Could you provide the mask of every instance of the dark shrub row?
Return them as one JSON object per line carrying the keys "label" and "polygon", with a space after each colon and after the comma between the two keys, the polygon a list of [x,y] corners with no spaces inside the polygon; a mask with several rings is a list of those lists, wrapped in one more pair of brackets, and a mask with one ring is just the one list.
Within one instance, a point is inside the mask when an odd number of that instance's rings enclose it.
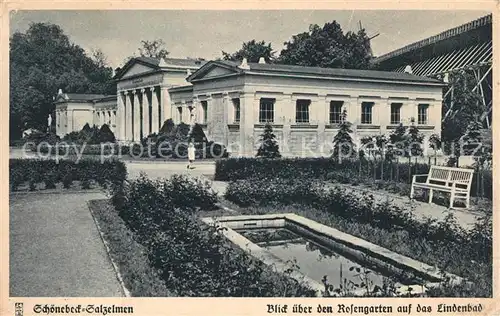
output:
{"label": "dark shrub row", "polygon": [[84,189],[91,180],[103,187],[110,185],[121,185],[126,178],[127,174],[126,168],[123,162],[116,160],[106,160],[102,162],[95,160],[81,160],[77,162],[72,160],[63,160],[59,161],[48,159],[41,160],[37,159],[10,159],[9,164],[10,170],[9,177],[10,187],[11,191],[16,191],[21,184],[29,183],[30,188],[34,189],[35,185],[41,183],[45,183],[45,188],[54,188],[56,183],[63,183],[64,187],[69,187],[73,181],[81,181]]}
{"label": "dark shrub row", "polygon": [[[380,181],[386,181],[410,184],[414,174],[428,174],[431,165],[423,164],[386,162],[367,160],[345,160],[339,163],[329,158],[295,158],[273,159],[249,158],[231,158],[216,161],[215,180],[224,181],[232,181],[253,178],[280,178],[289,179],[302,178],[322,180],[333,180],[340,183],[353,184],[372,182],[376,179]],[[492,199],[492,173],[487,169],[474,176],[471,191],[472,196],[482,196]]]}
{"label": "dark shrub row", "polygon": [[[158,271],[170,290],[181,296],[313,296],[313,292],[290,278],[273,272],[265,265],[229,243],[217,227],[203,224],[196,215],[197,210],[211,210],[216,208],[217,197],[208,184],[182,176],[176,176],[169,179],[153,181],[143,177],[128,183],[122,188],[121,195],[113,200],[121,202],[114,204],[120,215],[135,234],[138,241],[147,247],[150,261]],[[113,191],[115,196],[119,192]]]}
{"label": "dark shrub row", "polygon": [[296,204],[308,206],[340,217],[353,222],[364,223],[389,231],[404,230],[417,239],[424,239],[431,243],[444,245],[453,244],[459,245],[469,259],[479,262],[492,262],[492,232],[491,227],[482,231],[478,230],[468,231],[464,229],[451,219],[445,224],[430,219],[424,222],[418,221],[410,211],[388,203],[379,203],[375,201],[372,195],[364,195],[347,191],[338,187],[326,189],[309,180],[271,179],[240,180],[230,183],[225,194],[226,199],[241,206],[289,205]]}

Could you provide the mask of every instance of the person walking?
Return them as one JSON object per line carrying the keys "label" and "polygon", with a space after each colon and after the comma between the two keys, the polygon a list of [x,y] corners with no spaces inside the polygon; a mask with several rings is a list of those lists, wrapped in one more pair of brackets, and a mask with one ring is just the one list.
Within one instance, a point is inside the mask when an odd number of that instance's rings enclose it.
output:
{"label": "person walking", "polygon": [[192,164],[194,163],[195,157],[195,147],[193,142],[189,142],[188,147],[188,162],[187,169],[193,169]]}

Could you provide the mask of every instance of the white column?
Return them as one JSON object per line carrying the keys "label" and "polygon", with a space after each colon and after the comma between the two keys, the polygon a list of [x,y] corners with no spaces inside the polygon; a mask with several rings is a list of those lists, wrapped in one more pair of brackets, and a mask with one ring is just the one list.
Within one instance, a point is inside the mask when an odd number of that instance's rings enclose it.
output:
{"label": "white column", "polygon": [[117,94],[117,109],[115,113],[115,123],[116,127],[115,127],[114,131],[118,140],[124,140],[124,131],[125,125],[124,121],[125,115],[125,109],[124,98],[123,94],[120,90]]}
{"label": "white column", "polygon": [[142,94],[142,114],[143,112],[142,121],[142,125],[143,137],[146,137],[151,134],[150,127],[150,114],[149,110],[150,106],[147,89],[143,89],[141,90]]}
{"label": "white column", "polygon": [[128,101],[125,106],[126,113],[125,118],[126,122],[125,126],[126,128],[125,139],[128,141],[132,140],[133,134],[133,110],[132,106],[134,94],[133,96],[132,91],[127,91],[125,97],[126,95],[126,101]]}
{"label": "white column", "polygon": [[136,90],[132,91],[134,101],[133,112],[133,141],[137,142],[140,141],[140,129],[141,125],[140,112],[140,106],[139,96]]}
{"label": "white column", "polygon": [[190,115],[189,110],[186,103],[184,102],[183,101],[182,108],[182,115],[181,122],[186,123],[184,124],[189,124],[190,120]]}
{"label": "white column", "polygon": [[246,156],[250,157],[255,155],[254,150],[254,124],[258,117],[254,117],[254,113],[255,105],[257,101],[253,93],[245,93],[240,95],[240,108],[241,112],[240,125],[240,155]]}
{"label": "white column", "polygon": [[101,111],[101,127],[105,124],[106,124],[107,121],[106,116],[106,111],[104,110],[105,111]]}
{"label": "white column", "polygon": [[68,133],[69,133],[73,131],[73,110],[68,110],[67,112],[68,118],[68,122],[67,127],[68,125],[67,132]]}
{"label": "white column", "polygon": [[167,119],[172,117],[172,110],[171,105],[170,98],[167,87],[160,87],[160,99],[161,119],[161,126]]}
{"label": "white column", "polygon": [[159,129],[161,128],[159,120],[160,116],[159,115],[159,104],[158,95],[155,87],[150,87],[151,95],[151,108],[152,106],[151,117],[152,123],[151,125],[152,133],[158,133]]}

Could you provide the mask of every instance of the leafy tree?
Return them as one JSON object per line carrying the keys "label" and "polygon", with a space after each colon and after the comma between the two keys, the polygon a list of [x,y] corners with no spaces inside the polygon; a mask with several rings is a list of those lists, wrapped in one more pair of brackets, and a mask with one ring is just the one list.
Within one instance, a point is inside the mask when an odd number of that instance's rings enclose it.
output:
{"label": "leafy tree", "polygon": [[406,156],[408,144],[408,138],[406,134],[408,128],[401,123],[396,128],[389,136],[389,145],[390,153],[387,154],[386,157],[395,158],[395,157]]}
{"label": "leafy tree", "polygon": [[368,150],[368,152],[370,155],[374,155],[375,145],[374,141],[373,136],[366,136],[362,138],[361,137],[360,143],[361,141],[362,147],[359,151],[360,156],[364,157],[365,151],[366,150]]}
{"label": "leafy tree", "polygon": [[342,113],[341,120],[339,124],[339,131],[335,136],[333,140],[333,149],[332,158],[337,160],[341,162],[342,157],[353,157],[356,153],[356,146],[354,143],[350,134],[353,132],[351,128],[352,124],[347,120],[347,113],[345,109]]}
{"label": "leafy tree", "polygon": [[267,63],[272,63],[275,59],[273,50],[270,43],[265,44],[265,41],[256,42],[255,39],[250,41],[243,43],[241,49],[232,54],[227,53],[223,51],[222,54],[224,60],[240,61],[244,58],[247,58],[248,62],[252,62],[255,63],[259,61],[260,57],[263,57]]}
{"label": "leafy tree", "polygon": [[165,47],[165,42],[161,39],[156,39],[151,41],[147,40],[142,40],[141,43],[142,47],[138,48],[140,56],[145,57],[150,57],[158,59],[165,58],[169,55],[169,53]]}
{"label": "leafy tree", "polygon": [[309,26],[309,31],[294,35],[290,41],[284,43],[285,47],[281,52],[277,63],[306,66],[333,68],[370,69],[370,61],[371,57],[369,41],[364,29],[361,30],[356,33],[350,32],[344,33],[341,27],[335,20],[325,24],[322,28],[315,24]]}
{"label": "leafy tree", "polygon": [[461,139],[461,145],[463,149],[463,153],[466,155],[479,155],[481,151],[480,150],[482,143],[482,136],[481,131],[482,125],[478,118],[477,114],[475,117],[469,124],[465,134]]}
{"label": "leafy tree", "polygon": [[10,39],[10,139],[20,138],[22,130],[32,128],[45,131],[48,117],[54,110],[53,98],[59,88],[66,92],[83,93],[112,94],[116,93],[116,85],[110,81],[112,74],[112,69],[98,64],[79,46],[72,43],[59,26],[46,23],[33,23],[25,33],[15,32]]}
{"label": "leafy tree", "polygon": [[415,157],[420,156],[423,154],[422,144],[423,140],[423,136],[420,132],[418,128],[415,124],[411,124],[408,130],[408,135],[407,137],[408,141],[408,145],[406,154],[409,159],[411,159],[411,157]]}
{"label": "leafy tree", "polygon": [[443,118],[451,108],[450,114],[444,121],[442,125],[442,140],[445,145],[445,149],[450,150],[449,146],[453,143],[458,143],[460,139],[466,133],[470,121],[477,120],[476,116],[481,115],[485,109],[478,90],[473,91],[477,81],[472,72],[464,71],[454,73],[449,76],[449,88],[454,90],[444,100],[442,110]]}
{"label": "leafy tree", "polygon": [[437,162],[437,151],[441,149],[442,143],[440,138],[439,135],[436,134],[432,134],[429,138],[429,145],[434,151],[434,164],[438,163]]}
{"label": "leafy tree", "polygon": [[108,66],[108,62],[107,57],[103,52],[102,50],[98,48],[99,49],[93,49],[92,52],[92,58],[97,66],[100,67],[106,67]]}
{"label": "leafy tree", "polygon": [[279,150],[279,146],[276,140],[276,137],[273,131],[272,127],[270,123],[266,123],[264,130],[264,132],[261,136],[261,144],[259,148],[256,157],[273,158],[280,158],[281,156]]}

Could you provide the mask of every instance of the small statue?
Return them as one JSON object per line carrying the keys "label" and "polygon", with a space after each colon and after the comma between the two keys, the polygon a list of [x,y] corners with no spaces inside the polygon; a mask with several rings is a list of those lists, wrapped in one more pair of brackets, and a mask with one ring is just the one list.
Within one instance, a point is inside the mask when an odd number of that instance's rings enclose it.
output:
{"label": "small statue", "polygon": [[48,116],[48,127],[50,127],[52,122],[52,117],[50,113]]}

